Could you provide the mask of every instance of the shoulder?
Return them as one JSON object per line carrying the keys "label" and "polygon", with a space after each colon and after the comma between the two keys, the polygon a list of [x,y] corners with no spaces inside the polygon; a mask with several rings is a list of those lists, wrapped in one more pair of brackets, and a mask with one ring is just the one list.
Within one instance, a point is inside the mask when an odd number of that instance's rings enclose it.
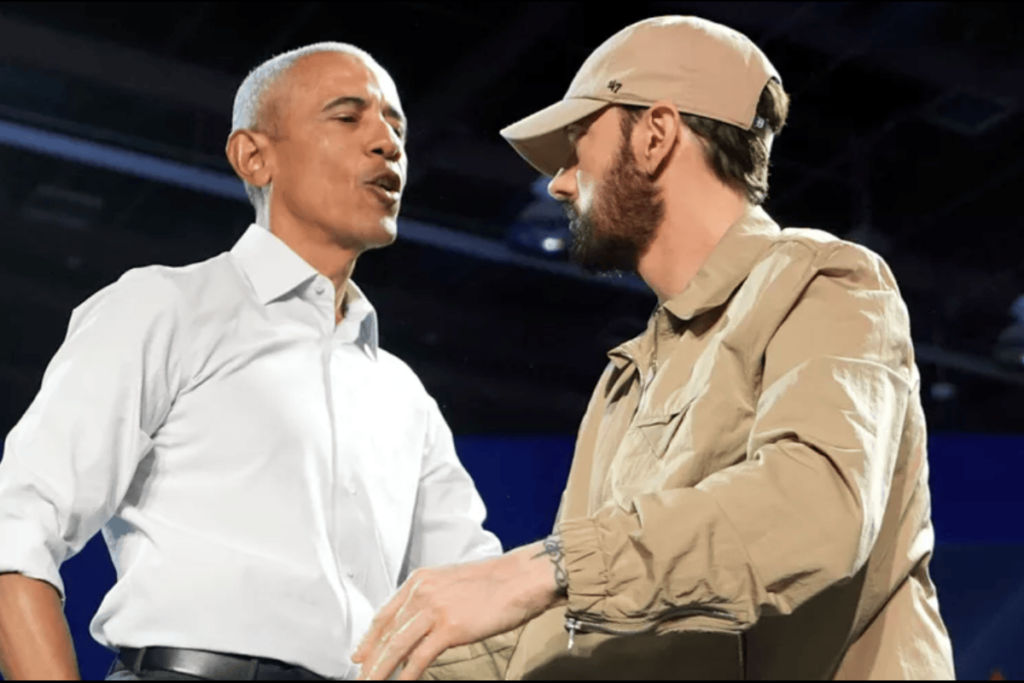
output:
{"label": "shoulder", "polygon": [[791,280],[795,287],[779,293],[781,317],[791,334],[786,339],[796,339],[797,348],[811,348],[819,339],[821,348],[846,349],[846,356],[873,359],[890,367],[904,367],[910,355],[911,336],[909,311],[890,268],[882,257],[870,249],[819,230],[789,228],[781,232],[778,250],[788,250],[799,263],[799,277]]}
{"label": "shoulder", "polygon": [[791,268],[803,271],[807,281],[822,277],[845,280],[851,283],[874,289],[898,290],[894,277],[888,265],[880,255],[861,245],[845,240],[825,231],[811,228],[787,228],[780,231],[762,262],[785,261]]}
{"label": "shoulder", "polygon": [[837,237],[825,231],[805,228],[787,228],[776,232],[734,299],[742,314],[757,322],[759,344],[767,345],[780,331],[789,330],[781,339],[803,349],[815,338],[833,339],[838,335],[846,335],[851,340],[877,339],[898,340],[901,345],[910,339],[909,312],[892,273],[882,257],[868,248]]}
{"label": "shoulder", "polygon": [[114,282],[96,292],[75,308],[72,317],[73,321],[84,318],[105,317],[131,313],[134,319],[158,317],[175,313],[179,307],[177,290],[159,266],[148,266],[128,270]]}
{"label": "shoulder", "polygon": [[208,306],[212,303],[224,301],[234,305],[245,288],[245,277],[233,261],[230,252],[224,252],[203,261],[178,267],[160,266],[150,266],[142,270],[149,271],[147,278],[160,279],[179,301],[194,309]]}
{"label": "shoulder", "polygon": [[204,261],[184,266],[151,265],[131,269],[122,274],[116,281],[99,290],[74,309],[71,318],[71,327],[78,326],[89,320],[119,321],[123,325],[139,327],[152,325],[164,321],[184,322],[197,307],[197,303],[209,298],[210,290],[230,277],[230,268],[225,259],[226,253]]}
{"label": "shoulder", "polygon": [[390,385],[419,401],[433,401],[419,377],[406,362],[382,348],[378,347],[377,352],[377,362],[380,372]]}

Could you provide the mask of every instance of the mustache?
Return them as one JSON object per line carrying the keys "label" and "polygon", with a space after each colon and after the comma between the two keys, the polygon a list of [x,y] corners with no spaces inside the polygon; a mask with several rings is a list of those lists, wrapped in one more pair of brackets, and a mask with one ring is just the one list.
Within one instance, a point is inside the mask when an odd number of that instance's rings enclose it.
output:
{"label": "mustache", "polygon": [[580,224],[582,216],[570,200],[560,201],[561,208],[569,223],[571,230],[577,229]]}

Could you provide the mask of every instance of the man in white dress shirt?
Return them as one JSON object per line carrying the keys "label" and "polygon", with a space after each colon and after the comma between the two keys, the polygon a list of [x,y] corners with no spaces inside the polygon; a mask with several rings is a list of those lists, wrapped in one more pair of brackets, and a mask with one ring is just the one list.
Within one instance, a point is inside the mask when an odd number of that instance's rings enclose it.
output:
{"label": "man in white dress shirt", "polygon": [[437,406],[407,365],[378,347],[375,311],[350,277],[361,253],[393,243],[407,163],[404,151],[406,121],[391,77],[366,53],[347,45],[326,42],[282,55],[256,68],[239,89],[226,153],[253,200],[258,218],[231,251],[183,268],[153,266],[132,270],[74,310],[66,339],[48,367],[39,394],[7,438],[0,479],[0,668],[6,678],[57,679],[79,676],[62,606],[64,595],[58,568],[101,528],[117,570],[117,582],[105,598],[90,628],[96,640],[119,652],[110,679],[276,679],[353,678],[358,672],[349,658],[376,612],[416,567],[469,561],[501,554],[499,541],[483,529],[484,505],[454,451],[452,436]]}

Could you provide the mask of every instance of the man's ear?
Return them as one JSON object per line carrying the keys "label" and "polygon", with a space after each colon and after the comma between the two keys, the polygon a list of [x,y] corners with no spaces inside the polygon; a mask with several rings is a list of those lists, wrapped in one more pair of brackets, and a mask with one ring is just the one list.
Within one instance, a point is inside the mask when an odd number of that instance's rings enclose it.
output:
{"label": "man's ear", "polygon": [[641,168],[652,177],[660,174],[680,140],[683,125],[678,110],[671,101],[663,100],[654,104],[645,112],[642,120],[643,146],[641,153],[637,158]]}
{"label": "man's ear", "polygon": [[235,131],[229,136],[226,147],[226,154],[229,162],[239,177],[251,185],[261,188],[271,182],[273,174],[273,149],[269,138],[265,133],[249,130],[241,129]]}

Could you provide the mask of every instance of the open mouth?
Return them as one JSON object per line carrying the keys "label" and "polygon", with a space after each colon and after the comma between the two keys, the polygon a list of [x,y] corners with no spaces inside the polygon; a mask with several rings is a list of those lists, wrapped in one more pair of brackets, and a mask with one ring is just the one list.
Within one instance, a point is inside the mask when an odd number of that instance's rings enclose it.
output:
{"label": "open mouth", "polygon": [[399,193],[388,189],[377,184],[372,183],[367,185],[368,189],[383,203],[388,206],[391,206],[398,203],[400,197]]}
{"label": "open mouth", "polygon": [[368,188],[383,202],[389,206],[397,203],[400,197],[402,180],[399,175],[391,171],[386,171],[369,180],[367,183]]}
{"label": "open mouth", "polygon": [[398,174],[390,170],[386,170],[369,179],[370,184],[376,185],[387,191],[395,193],[400,193],[402,186],[402,179]]}

